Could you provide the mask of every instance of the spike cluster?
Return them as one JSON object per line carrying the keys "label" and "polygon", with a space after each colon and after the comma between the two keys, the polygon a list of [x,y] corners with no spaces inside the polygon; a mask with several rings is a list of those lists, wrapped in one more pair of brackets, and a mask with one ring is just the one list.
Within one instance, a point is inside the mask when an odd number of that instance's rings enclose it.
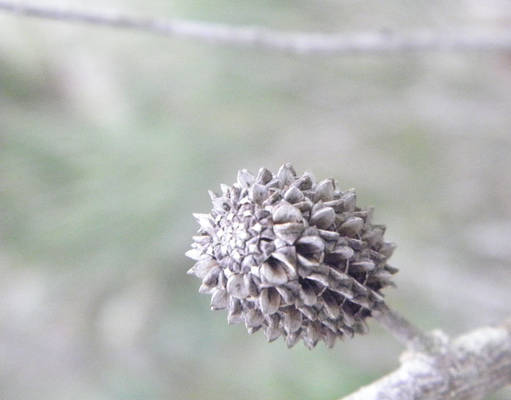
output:
{"label": "spike cluster", "polygon": [[316,183],[312,175],[307,173],[298,177],[290,164],[281,167],[276,175],[263,167],[255,177],[246,170],[239,171],[236,183],[231,186],[222,185],[220,194],[209,192],[214,206],[210,214],[194,214],[201,226],[187,255],[197,262],[188,272],[203,280],[198,292],[211,294],[211,306],[213,310],[228,309],[228,323],[245,323],[250,334],[262,328],[269,342],[283,335],[289,348],[302,338],[307,347],[312,348],[322,339],[330,348],[337,338],[367,332],[365,320],[384,303],[380,289],[392,284],[390,276],[398,270],[386,264],[396,246],[383,240],[384,226],[371,224],[371,211],[356,207],[356,196],[353,190],[343,191],[336,190],[334,181],[329,179]]}

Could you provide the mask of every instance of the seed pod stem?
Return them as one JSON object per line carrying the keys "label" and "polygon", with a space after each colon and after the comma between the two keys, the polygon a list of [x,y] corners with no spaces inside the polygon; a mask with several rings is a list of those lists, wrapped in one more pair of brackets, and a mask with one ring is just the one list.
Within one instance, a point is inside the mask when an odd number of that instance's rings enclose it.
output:
{"label": "seed pod stem", "polygon": [[429,352],[433,349],[434,343],[432,339],[429,335],[413,324],[397,312],[391,309],[386,304],[382,303],[379,306],[377,311],[373,311],[372,316],[394,337],[412,351]]}

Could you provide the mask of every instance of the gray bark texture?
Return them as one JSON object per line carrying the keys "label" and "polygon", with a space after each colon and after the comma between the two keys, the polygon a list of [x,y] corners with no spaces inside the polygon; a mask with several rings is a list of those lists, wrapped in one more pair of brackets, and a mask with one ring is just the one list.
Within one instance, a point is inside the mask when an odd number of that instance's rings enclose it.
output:
{"label": "gray bark texture", "polygon": [[461,336],[451,341],[441,332],[436,332],[431,335],[436,345],[429,351],[409,351],[404,353],[401,358],[401,366],[396,370],[371,384],[360,389],[341,400],[478,400],[511,383],[511,319],[498,326],[482,327]]}

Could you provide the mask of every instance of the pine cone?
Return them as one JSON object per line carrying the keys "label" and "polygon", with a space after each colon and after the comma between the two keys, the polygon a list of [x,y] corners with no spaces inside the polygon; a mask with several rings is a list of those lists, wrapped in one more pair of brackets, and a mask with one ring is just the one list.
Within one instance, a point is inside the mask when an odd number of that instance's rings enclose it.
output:
{"label": "pine cone", "polygon": [[198,262],[187,272],[203,280],[198,292],[211,294],[211,306],[213,310],[228,309],[228,323],[244,322],[250,334],[262,328],[269,342],[283,335],[289,348],[301,338],[307,347],[312,348],[321,339],[331,348],[337,339],[368,331],[365,320],[384,303],[380,289],[393,284],[389,278],[398,270],[386,264],[396,246],[383,240],[384,226],[371,224],[372,209],[362,209],[356,206],[355,190],[342,191],[336,190],[334,180],[328,179],[317,183],[308,172],[298,178],[291,164],[285,164],[275,175],[263,167],[255,177],[245,170],[238,171],[237,182],[231,186],[221,185],[221,195],[210,192],[213,208],[210,214],[194,214],[200,225],[190,250],[185,254]]}

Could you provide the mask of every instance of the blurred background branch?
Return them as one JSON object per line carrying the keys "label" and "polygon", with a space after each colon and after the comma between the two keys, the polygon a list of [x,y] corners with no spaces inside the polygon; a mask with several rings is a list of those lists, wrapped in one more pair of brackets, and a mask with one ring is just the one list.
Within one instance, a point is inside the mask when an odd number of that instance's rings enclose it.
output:
{"label": "blurred background branch", "polygon": [[391,31],[344,33],[304,33],[300,32],[290,33],[258,27],[234,26],[204,22],[155,18],[141,18],[118,12],[104,12],[64,8],[50,5],[38,5],[24,2],[0,1],[0,10],[14,14],[33,17],[143,31],[169,36],[183,37],[210,42],[242,46],[255,47],[298,54],[310,54],[317,53],[341,55],[354,54],[388,54],[402,52],[437,51],[511,51],[511,30],[493,31],[479,31],[470,29],[439,32],[425,30],[406,33],[395,33]]}

